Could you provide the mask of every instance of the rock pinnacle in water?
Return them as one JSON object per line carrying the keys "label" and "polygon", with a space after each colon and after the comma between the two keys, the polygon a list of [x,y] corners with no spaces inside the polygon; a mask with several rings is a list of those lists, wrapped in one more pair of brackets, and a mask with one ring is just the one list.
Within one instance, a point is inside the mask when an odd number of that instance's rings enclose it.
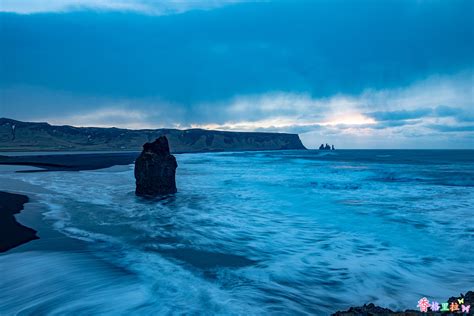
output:
{"label": "rock pinnacle in water", "polygon": [[168,142],[166,136],[161,136],[153,142],[144,144],[142,153],[138,157],[135,162],[135,168],[136,190],[135,192],[137,196],[146,196],[151,197],[160,195],[176,193],[177,191],[175,179],[177,164],[175,157],[171,155]]}

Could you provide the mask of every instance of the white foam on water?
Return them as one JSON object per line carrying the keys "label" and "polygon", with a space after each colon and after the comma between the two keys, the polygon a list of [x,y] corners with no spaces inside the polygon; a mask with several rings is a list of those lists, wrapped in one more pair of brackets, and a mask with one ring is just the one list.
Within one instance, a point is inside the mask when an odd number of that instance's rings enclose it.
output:
{"label": "white foam on water", "polygon": [[[298,159],[286,153],[199,154],[178,156],[178,194],[169,198],[150,202],[134,196],[133,168],[119,170],[17,174],[11,176],[55,192],[39,194],[51,211],[45,214],[54,223],[56,229],[71,237],[89,241],[88,251],[101,261],[126,272],[131,277],[117,280],[117,289],[108,293],[97,284],[100,296],[81,306],[79,300],[72,305],[55,299],[41,303],[55,311],[86,311],[95,303],[108,314],[118,311],[112,305],[109,312],[106,305],[135,287],[141,290],[128,303],[122,300],[118,307],[139,313],[207,312],[215,314],[329,313],[371,301],[383,306],[403,309],[416,307],[416,301],[423,295],[441,300],[467,290],[474,282],[471,267],[474,258],[472,252],[466,251],[474,238],[472,216],[474,189],[470,187],[439,185],[430,181],[437,176],[426,173],[434,166],[319,161],[309,154],[298,154]],[[98,273],[107,285],[115,277],[96,265],[73,265],[75,273]],[[217,263],[215,267],[202,267],[196,258],[186,258],[186,249]],[[56,267],[81,260],[62,253],[53,255]],[[95,289],[93,281],[83,284],[84,292],[87,287]],[[232,267],[229,260],[247,263]],[[32,286],[23,292],[28,293],[38,289]],[[70,284],[58,285],[67,289]],[[20,257],[11,257],[12,263]],[[461,165],[459,172],[466,172]]]}

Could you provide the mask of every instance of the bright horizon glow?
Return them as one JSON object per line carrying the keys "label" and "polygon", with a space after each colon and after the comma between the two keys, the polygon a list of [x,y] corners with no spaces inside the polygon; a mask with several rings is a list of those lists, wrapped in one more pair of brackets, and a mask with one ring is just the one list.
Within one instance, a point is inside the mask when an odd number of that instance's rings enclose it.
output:
{"label": "bright horizon glow", "polygon": [[375,119],[365,116],[359,113],[351,113],[349,114],[341,113],[338,115],[334,115],[333,118],[327,121],[319,123],[318,124],[322,126],[326,126],[347,125],[359,125],[376,124],[377,122]]}

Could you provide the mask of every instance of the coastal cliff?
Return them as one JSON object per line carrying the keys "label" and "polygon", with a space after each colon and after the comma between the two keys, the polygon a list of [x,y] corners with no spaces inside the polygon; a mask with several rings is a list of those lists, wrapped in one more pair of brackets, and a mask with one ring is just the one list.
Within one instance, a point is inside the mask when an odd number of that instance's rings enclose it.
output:
{"label": "coastal cliff", "polygon": [[135,130],[112,128],[79,127],[67,126],[56,126],[45,123],[24,122],[0,117],[0,151],[139,151],[144,143],[152,141],[162,135],[166,136],[171,144],[171,152],[176,153],[186,152],[229,151],[277,150],[292,149],[306,149],[297,134],[245,132],[234,132],[194,129],[183,130],[171,129],[147,129]]}

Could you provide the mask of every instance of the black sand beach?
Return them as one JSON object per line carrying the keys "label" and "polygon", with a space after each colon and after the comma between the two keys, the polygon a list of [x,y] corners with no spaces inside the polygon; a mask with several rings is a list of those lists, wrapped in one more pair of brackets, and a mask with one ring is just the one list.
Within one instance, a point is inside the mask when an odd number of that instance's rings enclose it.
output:
{"label": "black sand beach", "polygon": [[[128,152],[126,153],[69,154],[40,155],[22,156],[0,156],[0,165],[30,166],[36,168],[31,170],[21,170],[16,172],[68,171],[92,170],[110,167],[116,165],[125,165],[133,163],[138,153],[133,152]],[[39,238],[36,230],[25,226],[17,222],[14,215],[18,213],[23,209],[23,205],[29,201],[28,197],[24,195],[5,192],[0,191],[0,252],[4,252],[20,245]]]}
{"label": "black sand beach", "polygon": [[[60,249],[65,248],[69,250],[79,248],[78,241],[67,237],[57,232],[43,222],[40,213],[36,212],[25,214],[19,214],[24,209],[24,204],[31,200],[28,196],[21,194],[0,191],[0,252],[15,251],[13,248],[23,245],[22,249],[35,249],[38,247],[48,249]],[[93,170],[110,167],[116,165],[126,165],[134,161],[136,153],[105,153],[83,154],[57,154],[14,156],[0,156],[0,165],[8,165],[12,167],[12,171],[17,172],[77,171],[84,170]],[[7,184],[1,186],[1,189],[11,191],[23,193],[26,183],[18,181],[9,180]],[[38,240],[37,245],[30,246],[25,244],[33,240]],[[21,219],[16,219],[14,214],[18,214]],[[40,188],[34,188],[34,192]],[[28,167],[34,167],[29,170]],[[18,223],[21,222],[26,225]]]}
{"label": "black sand beach", "polygon": [[[133,163],[138,154],[134,152],[127,152],[125,153],[98,153],[76,154],[50,154],[15,156],[8,156],[0,155],[0,165],[25,166],[36,167],[30,170],[23,168],[15,172],[35,172],[58,171],[70,171],[93,170],[111,167],[117,165],[127,165]],[[0,191],[0,252],[4,252],[35,239],[39,239],[36,230],[25,226],[17,222],[13,215],[18,213],[23,209],[23,205],[29,201],[28,197],[24,195],[11,193]],[[60,235],[55,237],[56,239],[65,236]],[[50,230],[47,230],[49,235]]]}
{"label": "black sand beach", "polygon": [[24,226],[16,221],[14,215],[20,212],[24,208],[24,204],[29,201],[28,197],[24,195],[9,193],[0,191],[0,252],[4,252],[10,249],[30,241],[38,238],[34,229]]}
{"label": "black sand beach", "polygon": [[[105,153],[83,154],[64,154],[42,155],[9,156],[0,155],[0,165],[14,165],[31,166],[43,169],[41,170],[34,170],[34,172],[43,171],[69,171],[92,170],[106,168],[116,165],[127,165],[133,163],[139,153],[137,152],[127,152],[125,153]],[[33,172],[31,171],[20,171],[23,172]]]}

